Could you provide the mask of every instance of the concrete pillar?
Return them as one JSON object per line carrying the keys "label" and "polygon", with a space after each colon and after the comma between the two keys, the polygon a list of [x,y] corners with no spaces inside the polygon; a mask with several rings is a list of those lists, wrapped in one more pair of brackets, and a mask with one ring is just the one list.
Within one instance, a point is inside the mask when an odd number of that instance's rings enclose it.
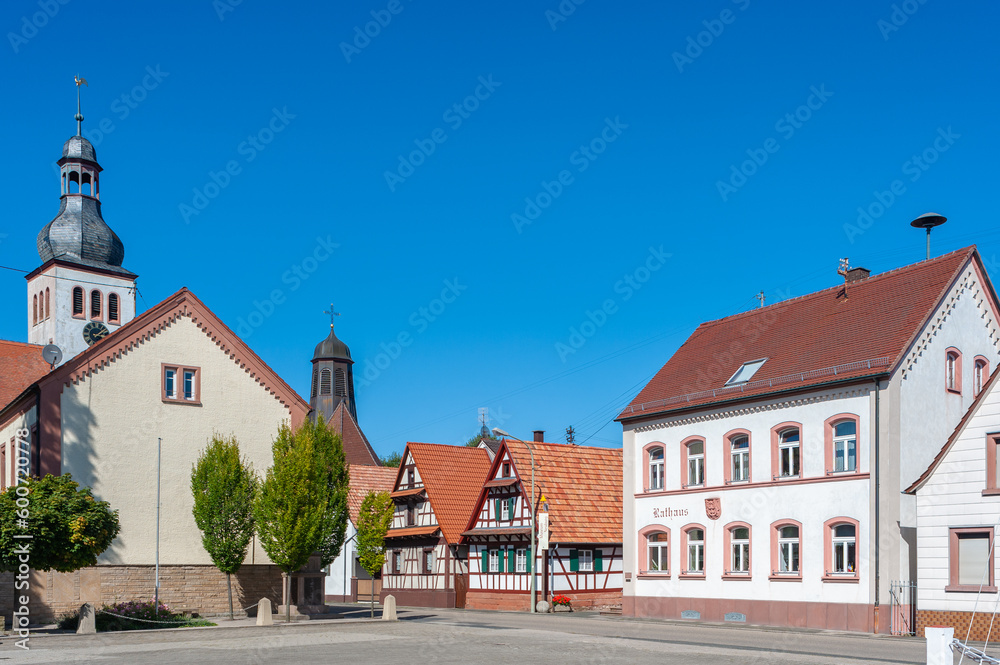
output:
{"label": "concrete pillar", "polygon": [[94,605],[90,603],[84,603],[79,610],[79,616],[77,634],[96,634],[96,615]]}
{"label": "concrete pillar", "polygon": [[268,626],[273,625],[272,607],[271,602],[268,598],[262,598],[258,604],[256,626]]}
{"label": "concrete pillar", "polygon": [[952,665],[954,661],[953,654],[950,648],[954,635],[954,628],[941,626],[925,626],[926,648],[926,658],[927,665]]}
{"label": "concrete pillar", "polygon": [[396,601],[394,596],[390,594],[386,596],[383,602],[382,620],[393,621],[397,620],[396,605]]}

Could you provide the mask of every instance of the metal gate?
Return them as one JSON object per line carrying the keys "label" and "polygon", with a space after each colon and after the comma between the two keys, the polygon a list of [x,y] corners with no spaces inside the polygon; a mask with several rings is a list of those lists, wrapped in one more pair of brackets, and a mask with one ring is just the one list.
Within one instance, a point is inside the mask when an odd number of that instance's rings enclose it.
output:
{"label": "metal gate", "polygon": [[916,635],[916,583],[907,581],[893,581],[890,585],[890,631],[892,635]]}

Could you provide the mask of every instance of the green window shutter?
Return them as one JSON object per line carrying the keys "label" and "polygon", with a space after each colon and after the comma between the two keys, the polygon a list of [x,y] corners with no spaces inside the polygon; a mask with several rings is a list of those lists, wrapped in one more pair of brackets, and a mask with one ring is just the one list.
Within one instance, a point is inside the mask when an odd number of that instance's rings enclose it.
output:
{"label": "green window shutter", "polygon": [[593,552],[593,570],[596,572],[602,572],[603,564],[602,557],[602,553],[600,549],[594,549]]}
{"label": "green window shutter", "polygon": [[530,549],[526,549],[526,572],[531,574],[532,570],[532,560],[531,553]]}
{"label": "green window shutter", "polygon": [[498,553],[498,561],[499,559],[498,570],[500,573],[505,572],[506,567],[505,566],[505,561],[507,553],[505,549],[500,549]]}
{"label": "green window shutter", "polygon": [[481,573],[488,573],[489,569],[489,553],[488,548],[484,547],[482,554]]}
{"label": "green window shutter", "polygon": [[495,502],[495,512],[496,520],[499,522],[501,518],[501,501],[499,498],[494,500]]}
{"label": "green window shutter", "polygon": [[513,521],[514,515],[515,498],[508,498],[508,510],[511,521]]}
{"label": "green window shutter", "polygon": [[579,552],[575,549],[571,549],[569,554],[570,556],[570,568],[571,572],[579,572]]}

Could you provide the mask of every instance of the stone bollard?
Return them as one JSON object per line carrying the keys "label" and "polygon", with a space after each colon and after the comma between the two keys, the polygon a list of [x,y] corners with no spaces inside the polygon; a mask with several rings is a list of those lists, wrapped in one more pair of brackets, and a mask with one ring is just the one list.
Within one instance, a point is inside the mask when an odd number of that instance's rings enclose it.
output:
{"label": "stone bollard", "polygon": [[383,601],[382,620],[391,621],[397,620],[396,603],[396,598],[392,595],[387,595]]}
{"label": "stone bollard", "polygon": [[79,610],[79,616],[77,634],[96,634],[96,615],[94,605],[90,603],[84,603]]}
{"label": "stone bollard", "polygon": [[925,628],[927,665],[951,665],[954,661],[953,654],[950,648],[954,635],[954,628],[942,626],[927,626]]}
{"label": "stone bollard", "polygon": [[273,625],[272,607],[271,602],[267,597],[260,600],[257,609],[257,615],[256,626],[269,626]]}

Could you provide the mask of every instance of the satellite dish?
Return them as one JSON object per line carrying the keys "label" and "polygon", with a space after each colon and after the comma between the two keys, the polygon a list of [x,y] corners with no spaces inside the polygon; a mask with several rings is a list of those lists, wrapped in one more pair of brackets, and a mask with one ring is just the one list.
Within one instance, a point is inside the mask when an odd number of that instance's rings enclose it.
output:
{"label": "satellite dish", "polygon": [[53,367],[62,362],[63,354],[59,347],[53,344],[48,344],[43,348],[42,353],[43,359]]}

